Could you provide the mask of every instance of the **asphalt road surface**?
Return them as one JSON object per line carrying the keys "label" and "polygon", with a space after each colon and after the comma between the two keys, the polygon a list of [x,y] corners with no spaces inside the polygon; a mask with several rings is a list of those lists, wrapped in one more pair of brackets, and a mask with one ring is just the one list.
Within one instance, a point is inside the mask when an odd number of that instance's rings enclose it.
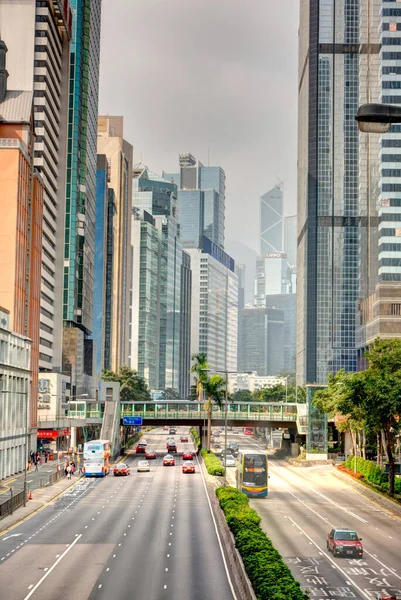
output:
{"label": "asphalt road surface", "polygon": [[[179,456],[174,467],[162,467],[162,457],[166,452],[165,444],[168,433],[159,429],[146,433],[148,447],[158,451],[158,458],[151,462],[151,473],[137,473],[135,465],[144,455],[130,455],[126,461],[131,466],[131,475],[127,477],[114,477],[110,475],[103,479],[82,479],[55,502],[0,538],[0,600],[104,600],[168,600],[172,599],[211,600],[234,600],[209,505],[203,478],[197,464],[196,474],[183,474],[181,470],[182,460]],[[178,453],[193,444],[178,444]],[[188,432],[187,428],[179,427],[176,439],[183,432]]]}
{"label": "asphalt road surface", "polygon": [[[252,500],[250,505],[261,514],[263,528],[305,590],[309,590],[311,600],[339,600],[345,598],[371,600],[377,600],[378,594],[401,595],[401,521],[333,476],[334,467],[324,466],[305,468],[289,467],[286,462],[269,460],[269,498]],[[326,549],[326,535],[334,526],[355,529],[362,540],[364,547],[364,559],[334,558]],[[241,450],[262,451],[265,447],[254,438],[241,434],[229,434],[228,441],[238,441]],[[227,468],[230,485],[235,485],[235,468]],[[225,438],[221,435],[222,447]]]}

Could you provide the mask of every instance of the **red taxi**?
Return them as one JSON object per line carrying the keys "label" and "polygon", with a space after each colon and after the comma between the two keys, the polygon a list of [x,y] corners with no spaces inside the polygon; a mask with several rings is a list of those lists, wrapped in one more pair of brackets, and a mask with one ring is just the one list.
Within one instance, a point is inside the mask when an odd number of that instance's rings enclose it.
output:
{"label": "red taxi", "polygon": [[187,461],[183,463],[182,470],[183,473],[195,473],[195,464],[191,461]]}
{"label": "red taxi", "polygon": [[156,459],[157,457],[156,451],[152,450],[148,450],[147,452],[146,450],[145,458],[149,460]]}
{"label": "red taxi", "polygon": [[194,456],[194,453],[191,451],[186,450],[186,451],[183,452],[182,457],[184,461],[189,460],[193,460]]}
{"label": "red taxi", "polygon": [[168,454],[164,456],[163,461],[163,466],[175,466],[175,460],[173,456],[169,454]]}
{"label": "red taxi", "polygon": [[136,448],[135,452],[138,453],[146,453],[146,446],[139,444]]}
{"label": "red taxi", "polygon": [[363,547],[360,539],[355,531],[347,528],[333,528],[327,536],[327,549],[334,554],[332,556],[355,556],[362,559],[363,553]]}
{"label": "red taxi", "polygon": [[126,476],[130,474],[130,470],[128,466],[126,464],[122,463],[115,465],[113,471],[114,476]]}

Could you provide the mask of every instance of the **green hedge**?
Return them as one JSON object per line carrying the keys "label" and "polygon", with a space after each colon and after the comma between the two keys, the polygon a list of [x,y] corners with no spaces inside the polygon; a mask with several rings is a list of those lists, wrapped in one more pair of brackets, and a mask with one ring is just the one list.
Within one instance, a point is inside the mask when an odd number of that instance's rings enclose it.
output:
{"label": "green hedge", "polygon": [[220,506],[225,514],[226,520],[234,536],[236,546],[242,558],[244,566],[258,600],[308,600],[309,596],[303,592],[299,584],[294,578],[290,570],[267,536],[260,527],[261,519],[257,512],[249,507],[249,500],[244,494],[231,487],[220,487],[216,491]]}
{"label": "green hedge", "polygon": [[201,450],[201,454],[202,456],[207,470],[210,475],[219,476],[223,476],[224,472],[224,468],[220,462],[214,454],[206,451],[207,450]]}
{"label": "green hedge", "polygon": [[143,435],[142,431],[138,433],[136,433],[129,439],[124,447],[125,450],[128,449],[140,439]]}
{"label": "green hedge", "polygon": [[[356,461],[356,471],[361,474],[370,482],[380,486],[388,482],[388,476],[383,469],[372,461],[366,460],[360,457]],[[353,455],[350,455],[344,464],[347,467],[354,470],[355,468],[355,460]]]}
{"label": "green hedge", "polygon": [[192,435],[194,440],[197,447],[198,448],[202,447],[201,446],[201,441],[197,432],[194,428],[191,428],[190,431],[191,435]]}

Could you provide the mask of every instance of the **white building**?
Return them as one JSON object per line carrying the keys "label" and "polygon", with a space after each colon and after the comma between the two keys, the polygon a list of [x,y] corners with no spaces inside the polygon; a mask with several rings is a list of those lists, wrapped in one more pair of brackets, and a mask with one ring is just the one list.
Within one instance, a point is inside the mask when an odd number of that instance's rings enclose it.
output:
{"label": "white building", "polygon": [[69,47],[72,29],[72,16],[68,0],[50,0],[46,3],[33,0],[0,0],[0,18],[2,38],[8,47],[7,64],[9,73],[8,87],[13,90],[34,91],[34,116],[35,122],[34,165],[40,171],[44,184],[42,273],[41,313],[40,318],[40,348],[39,363],[40,369],[50,371],[61,367],[63,286],[66,171],[67,149],[67,132],[69,69]]}
{"label": "white building", "polygon": [[234,260],[204,236],[203,246],[204,250],[190,248],[186,250],[191,257],[192,283],[191,318],[191,355],[204,352],[212,374],[218,371],[236,371],[237,367],[238,291],[238,279],[234,271]]}
{"label": "white building", "polygon": [[[9,311],[0,307],[0,481],[6,477],[23,471],[29,450],[36,449],[36,437],[33,441],[28,437],[30,392],[30,356],[31,340],[10,330]],[[26,445],[28,439],[28,449]]]}
{"label": "white building", "polygon": [[295,267],[289,264],[286,253],[273,253],[263,254],[258,257],[256,263],[256,276],[254,284],[254,302],[255,306],[260,307],[266,306],[266,295],[288,294],[295,293],[296,289],[296,271]]}
{"label": "white building", "polygon": [[273,376],[258,376],[257,372],[253,372],[249,373],[239,373],[229,376],[229,390],[231,394],[241,390],[247,390],[253,392],[265,388],[270,388],[276,385],[286,385],[286,380],[287,379]]}

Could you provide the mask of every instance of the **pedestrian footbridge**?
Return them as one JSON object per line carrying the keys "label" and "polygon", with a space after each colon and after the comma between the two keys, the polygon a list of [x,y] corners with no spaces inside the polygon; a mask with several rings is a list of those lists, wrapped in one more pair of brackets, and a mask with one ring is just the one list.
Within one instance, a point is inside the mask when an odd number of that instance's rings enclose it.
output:
{"label": "pedestrian footbridge", "polygon": [[[212,425],[224,425],[226,418],[229,425],[269,427],[292,427],[296,425],[299,433],[303,433],[304,425],[304,411],[305,405],[299,405],[295,403],[269,403],[252,402],[244,404],[233,403],[228,405],[226,414],[225,407],[212,406],[211,417]],[[122,426],[124,417],[142,417],[142,425],[174,424],[203,426],[208,417],[208,403],[185,401],[156,401],[154,402],[127,402],[115,403],[116,407],[120,414],[120,422]],[[69,410],[69,418],[76,420],[82,420],[86,423],[102,423],[105,405],[97,404],[95,410]]]}

